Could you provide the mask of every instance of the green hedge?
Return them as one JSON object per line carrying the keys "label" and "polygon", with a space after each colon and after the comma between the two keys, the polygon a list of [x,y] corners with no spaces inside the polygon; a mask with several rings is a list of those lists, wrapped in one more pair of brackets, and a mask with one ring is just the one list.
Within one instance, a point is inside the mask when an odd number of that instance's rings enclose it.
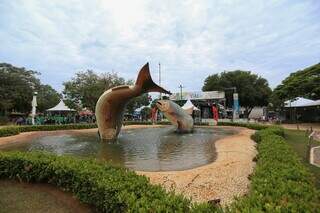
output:
{"label": "green hedge", "polygon": [[192,205],[189,199],[187,199],[180,195],[176,195],[172,192],[167,192],[160,186],[151,185],[145,176],[140,176],[135,173],[124,168],[116,167],[100,163],[93,160],[82,160],[68,156],[57,156],[49,153],[31,152],[0,152],[0,178],[4,178],[17,179],[22,181],[48,183],[55,185],[67,191],[71,191],[80,201],[90,204],[95,207],[98,212],[182,212],[199,211],[199,209],[214,210],[205,204],[196,205]]}
{"label": "green hedge", "polygon": [[12,135],[16,135],[22,132],[39,131],[48,131],[61,130],[78,129],[82,129],[97,128],[96,124],[67,124],[63,125],[34,125],[26,126],[12,126],[1,128],[0,129],[0,137],[10,136]]}
{"label": "green hedge", "polygon": [[19,128],[16,128],[15,126],[13,127],[6,127],[0,128],[0,137],[4,137],[8,136],[15,135],[19,134],[20,132]]}
{"label": "green hedge", "polygon": [[257,145],[258,153],[257,162],[254,173],[250,177],[251,181],[251,188],[249,193],[247,196],[240,198],[231,205],[228,210],[232,212],[320,212],[320,193],[315,187],[311,173],[304,167],[298,156],[290,146],[285,141],[283,137],[284,133],[283,128],[277,127],[270,127],[256,132],[253,138],[257,141]]}
{"label": "green hedge", "polygon": [[252,123],[236,122],[218,122],[218,126],[234,126],[245,127],[250,129],[259,130],[265,129],[269,127],[271,127],[271,125],[267,125]]}
{"label": "green hedge", "polygon": [[[16,135],[22,132],[39,131],[48,131],[61,130],[80,129],[84,129],[97,128],[97,124],[65,124],[63,125],[36,125],[16,126],[10,126],[8,127],[0,128],[0,137],[2,137]],[[152,125],[152,122],[147,122],[131,121],[127,121],[123,123],[125,124],[123,125]],[[168,122],[163,121],[165,122],[158,122],[155,124],[164,125],[168,125],[172,123]]]}

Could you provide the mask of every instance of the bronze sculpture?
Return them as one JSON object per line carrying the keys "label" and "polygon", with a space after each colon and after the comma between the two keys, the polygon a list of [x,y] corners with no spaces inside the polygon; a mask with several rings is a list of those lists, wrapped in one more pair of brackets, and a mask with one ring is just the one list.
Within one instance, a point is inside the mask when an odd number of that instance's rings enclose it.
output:
{"label": "bronze sculpture", "polygon": [[171,123],[177,127],[177,132],[182,133],[188,132],[192,132],[193,130],[194,125],[193,118],[183,109],[177,104],[174,102],[170,100],[159,100],[156,104],[159,110],[163,112],[165,116]]}
{"label": "bronze sculpture", "polygon": [[122,126],[123,116],[124,111],[125,107],[129,100],[140,95],[144,93],[151,92],[159,92],[167,94],[172,94],[166,90],[154,83],[151,77],[149,69],[149,65],[148,63],[143,66],[139,72],[135,85],[130,86],[128,85],[117,86],[106,91],[102,94],[97,102],[95,112],[100,138],[104,140],[111,140],[117,138]]}

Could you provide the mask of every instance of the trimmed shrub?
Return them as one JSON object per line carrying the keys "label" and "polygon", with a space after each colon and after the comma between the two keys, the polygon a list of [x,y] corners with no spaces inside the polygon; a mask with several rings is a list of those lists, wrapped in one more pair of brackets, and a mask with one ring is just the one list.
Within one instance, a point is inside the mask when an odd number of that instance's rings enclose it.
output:
{"label": "trimmed shrub", "polygon": [[[19,134],[20,132],[41,131],[50,131],[61,130],[80,129],[84,129],[97,128],[97,124],[64,124],[62,125],[36,125],[16,126],[12,126],[8,127],[0,128],[0,137],[10,136]],[[143,122],[137,121],[126,121],[122,124],[127,125],[152,125],[152,122],[146,121],[141,121]],[[161,125],[169,125],[172,123],[165,121],[161,122],[157,122],[156,124]]]}
{"label": "trimmed shrub", "polygon": [[257,130],[261,130],[272,126],[268,125],[265,125],[253,123],[236,122],[218,122],[218,125],[221,126],[234,126],[245,127],[251,129]]}
{"label": "trimmed shrub", "polygon": [[167,192],[160,186],[151,185],[147,177],[137,175],[136,173],[127,169],[112,166],[100,163],[93,160],[82,160],[68,156],[57,156],[49,153],[31,152],[26,153],[18,152],[0,152],[0,178],[4,178],[17,179],[21,181],[49,183],[71,192],[82,202],[93,205],[98,212],[188,212],[193,211],[198,212],[203,209],[210,210],[214,210],[214,208],[206,205],[191,204],[190,200],[180,195],[176,195],[172,192]]}
{"label": "trimmed shrub", "polygon": [[0,128],[0,137],[4,137],[14,135],[16,135],[20,133],[19,128],[17,128],[14,126],[12,127],[6,127]]}
{"label": "trimmed shrub", "polygon": [[251,188],[250,192],[247,196],[240,198],[229,207],[228,211],[235,212],[320,212],[320,193],[315,187],[311,173],[304,167],[299,158],[292,148],[286,143],[283,137],[284,133],[282,128],[278,127],[270,127],[265,129],[258,131],[253,138],[258,142],[257,148],[259,153],[257,160],[257,164],[254,172],[251,176]]}

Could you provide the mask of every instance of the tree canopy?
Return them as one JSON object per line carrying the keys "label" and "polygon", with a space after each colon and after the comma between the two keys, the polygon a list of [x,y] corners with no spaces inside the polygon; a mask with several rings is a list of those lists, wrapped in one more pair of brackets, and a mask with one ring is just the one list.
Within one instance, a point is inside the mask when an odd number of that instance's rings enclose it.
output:
{"label": "tree canopy", "polygon": [[[130,85],[134,84],[132,80],[127,81],[126,82],[124,78],[120,77],[115,73],[108,73],[98,74],[91,70],[87,70],[85,71],[81,71],[76,73],[75,75],[70,81],[64,82],[64,88],[63,93],[66,99],[65,102],[70,108],[79,109],[86,107],[94,112],[96,103],[99,98],[103,92],[113,87],[126,84]],[[149,103],[148,95],[144,94],[131,100],[127,105],[127,112],[131,113],[137,108],[143,105],[148,105]]]}
{"label": "tree canopy", "polygon": [[213,91],[218,90],[226,92],[227,100],[229,101],[229,105],[231,105],[230,100],[232,100],[232,92],[229,88],[235,87],[239,96],[239,102],[240,106],[246,108],[246,114],[249,115],[253,107],[258,106],[267,106],[269,98],[272,92],[268,84],[267,80],[259,76],[248,71],[234,70],[236,71],[225,71],[218,74],[211,75],[206,78],[204,82],[203,91]]}
{"label": "tree canopy", "polygon": [[10,64],[6,63],[0,63],[0,101],[0,110],[2,115],[6,114],[11,111],[26,113],[31,112],[31,103],[34,90],[39,94],[37,99],[38,105],[38,111],[42,112],[46,109],[52,107],[59,102],[60,96],[51,86],[41,84],[40,80],[36,76],[40,74],[40,73],[32,70],[28,70],[24,68],[16,67]]}
{"label": "tree canopy", "polygon": [[279,85],[275,88],[273,93],[272,98],[274,105],[279,105],[285,101],[297,97],[302,97],[312,99],[320,99],[320,63],[319,63],[305,69],[292,73]]}

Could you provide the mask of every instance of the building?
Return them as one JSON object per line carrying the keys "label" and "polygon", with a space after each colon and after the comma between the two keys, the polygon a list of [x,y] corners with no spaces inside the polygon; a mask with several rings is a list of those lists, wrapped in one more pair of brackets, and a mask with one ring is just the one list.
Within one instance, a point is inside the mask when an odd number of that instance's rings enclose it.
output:
{"label": "building", "polygon": [[312,100],[300,97],[298,97],[291,100],[284,102],[284,107],[282,113],[282,117],[284,121],[293,122],[320,122],[320,100]]}
{"label": "building", "polygon": [[[219,109],[225,109],[226,103],[225,92],[223,91],[207,91],[205,92],[199,91],[195,92],[190,92],[174,93],[168,98],[173,101],[174,101],[180,105],[181,107],[185,104],[188,99],[190,99],[193,105],[199,109],[200,109],[201,113],[201,118],[205,119],[212,118],[213,118],[211,106],[214,104],[219,105]],[[221,117],[224,116],[223,114],[225,110],[219,110],[221,111]]]}

